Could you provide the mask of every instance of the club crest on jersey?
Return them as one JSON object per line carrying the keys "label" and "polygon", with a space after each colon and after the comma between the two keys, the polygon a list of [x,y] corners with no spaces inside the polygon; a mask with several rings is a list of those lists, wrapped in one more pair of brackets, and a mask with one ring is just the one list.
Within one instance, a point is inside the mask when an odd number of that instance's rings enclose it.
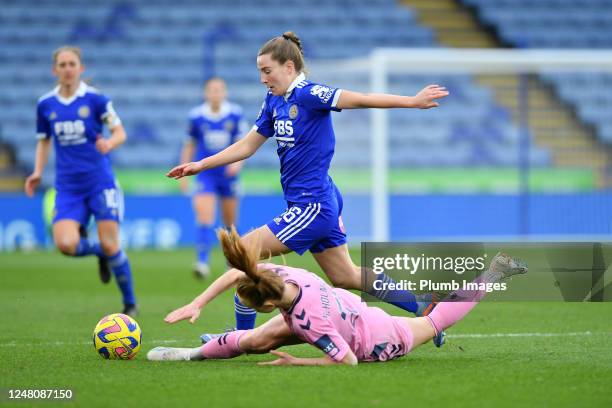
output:
{"label": "club crest on jersey", "polygon": [[89,117],[90,113],[90,108],[87,106],[81,106],[78,111],[78,113],[79,117],[84,118],[85,118]]}
{"label": "club crest on jersey", "polygon": [[273,219],[276,224],[279,225],[280,225],[281,219],[281,217],[277,217]]}
{"label": "club crest on jersey", "polygon": [[234,123],[231,121],[227,121],[223,123],[225,124],[223,125],[226,132],[231,133],[234,129]]}
{"label": "club crest on jersey", "polygon": [[298,113],[298,108],[295,104],[291,106],[289,110],[289,115],[290,119],[294,119],[297,117]]}
{"label": "club crest on jersey", "polygon": [[320,85],[316,85],[311,88],[311,89],[310,93],[314,96],[318,96],[322,103],[328,103],[329,100],[332,96],[335,90],[335,89]]}
{"label": "club crest on jersey", "polygon": [[57,114],[54,110],[49,116],[49,120],[55,120],[57,118]]}
{"label": "club crest on jersey", "polygon": [[277,114],[276,108],[274,108],[273,113],[273,118],[276,118]]}

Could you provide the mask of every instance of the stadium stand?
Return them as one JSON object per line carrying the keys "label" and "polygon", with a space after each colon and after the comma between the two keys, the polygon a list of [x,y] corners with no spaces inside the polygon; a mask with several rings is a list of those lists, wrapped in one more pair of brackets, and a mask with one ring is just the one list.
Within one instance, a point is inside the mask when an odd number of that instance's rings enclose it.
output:
{"label": "stadium stand", "polygon": [[[205,77],[217,74],[227,79],[232,100],[242,105],[250,122],[254,120],[266,91],[259,83],[255,62],[256,52],[265,40],[286,30],[296,31],[304,41],[307,59],[313,62],[330,58],[364,57],[375,47],[388,46],[423,47],[453,46],[444,35],[457,39],[457,32],[478,24],[493,25],[507,46],[535,46],[537,35],[513,40],[512,29],[501,28],[503,20],[529,26],[528,19],[510,13],[514,1],[480,0],[421,2],[436,6],[438,13],[448,4],[462,10],[463,16],[444,20],[446,27],[438,27],[414,0],[400,4],[394,0],[316,1],[276,0],[227,2],[220,0],[202,2],[194,0],[136,0],[111,4],[93,4],[79,0],[25,0],[6,4],[0,17],[0,84],[2,88],[0,118],[6,139],[16,147],[18,161],[28,167],[32,166],[35,148],[34,109],[37,98],[51,88],[50,55],[53,49],[68,42],[82,47],[87,68],[85,77],[113,99],[129,133],[129,142],[115,153],[113,159],[117,167],[138,167],[165,168],[177,162],[189,109],[200,102],[201,85]],[[392,92],[413,93],[429,82],[443,83],[454,95],[433,115],[425,111],[391,112],[391,166],[444,166],[517,165],[518,155],[508,154],[518,143],[518,129],[512,107],[504,102],[494,85],[475,76],[392,77],[390,83]],[[368,159],[361,151],[369,139],[366,112],[334,115],[338,140],[335,166],[367,165]],[[582,103],[577,111],[581,121],[593,125],[603,141],[612,141],[612,122],[592,104]],[[532,131],[532,147],[529,159],[533,166],[564,165],[552,147]],[[572,107],[573,93],[568,84],[580,81],[564,81],[551,74],[543,78],[543,86],[551,83],[563,103]],[[367,90],[336,73],[313,72],[312,79],[338,86]],[[277,161],[273,143],[267,143],[250,162],[248,166],[275,166]],[[476,34],[465,34],[464,43],[470,46],[495,46],[499,41]],[[572,22],[589,25],[588,16],[606,21],[595,7],[590,15],[583,7],[582,12]],[[558,10],[576,11],[576,2],[546,0]],[[590,30],[583,30],[585,45],[592,46]],[[597,100],[609,102],[610,96],[602,93]],[[276,14],[270,19],[270,10],[287,10]],[[550,8],[538,8],[542,18]],[[602,9],[610,2],[596,0]]]}
{"label": "stadium stand", "polygon": [[[612,81],[612,74],[544,72],[539,76],[530,79],[534,98],[531,124],[536,142],[549,147],[554,164],[562,166],[581,166],[594,168],[599,174],[599,185],[603,187],[612,185],[610,171],[612,164],[612,121],[608,112],[612,102],[612,95],[604,90]],[[519,48],[584,49],[612,49],[612,0],[461,0],[464,4],[472,10],[482,26],[487,27],[495,34],[501,45]]]}

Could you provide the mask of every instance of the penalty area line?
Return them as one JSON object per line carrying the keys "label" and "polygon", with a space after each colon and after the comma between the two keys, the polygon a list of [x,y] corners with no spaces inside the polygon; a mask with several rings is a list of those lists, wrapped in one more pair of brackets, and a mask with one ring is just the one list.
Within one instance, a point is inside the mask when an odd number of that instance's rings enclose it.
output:
{"label": "penalty area line", "polygon": [[583,332],[565,332],[555,333],[535,332],[513,333],[466,333],[448,334],[447,337],[450,338],[504,338],[508,337],[510,338],[533,337],[564,337],[587,336],[598,334],[609,334],[607,333],[595,333],[588,331]]}

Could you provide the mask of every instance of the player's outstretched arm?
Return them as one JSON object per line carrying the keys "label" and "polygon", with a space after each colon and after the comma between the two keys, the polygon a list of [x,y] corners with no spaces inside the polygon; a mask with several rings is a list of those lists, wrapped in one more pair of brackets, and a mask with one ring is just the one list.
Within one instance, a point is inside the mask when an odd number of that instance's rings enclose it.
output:
{"label": "player's outstretched arm", "polygon": [[211,301],[219,295],[235,285],[239,278],[245,276],[244,272],[232,268],[218,278],[201,294],[190,303],[168,314],[165,318],[165,322],[172,324],[182,320],[189,319],[190,323],[194,323],[198,318],[202,309]]}
{"label": "player's outstretched arm", "polygon": [[448,96],[449,94],[445,87],[437,85],[429,85],[414,96],[406,96],[387,94],[366,94],[347,90],[343,90],[340,96],[336,107],[341,109],[378,108],[414,108],[427,109],[439,106],[438,99]]}
{"label": "player's outstretched arm", "polygon": [[293,356],[288,353],[275,350],[271,350],[270,353],[278,357],[278,359],[271,361],[257,363],[260,365],[300,365],[304,366],[309,365],[335,365],[339,364],[352,365],[357,365],[358,361],[354,353],[349,350],[341,361],[336,361],[327,356],[319,358],[301,358]]}
{"label": "player's outstretched arm", "polygon": [[36,148],[35,159],[35,163],[34,170],[31,175],[27,177],[24,187],[25,193],[30,197],[32,197],[41,180],[43,171],[46,165],[50,151],[50,145],[51,147],[50,138],[40,139],[37,144]]}
{"label": "player's outstretched arm", "polygon": [[217,154],[206,158],[196,162],[185,163],[175,167],[166,174],[167,177],[176,179],[197,174],[205,170],[214,168],[243,160],[249,157],[255,153],[267,139],[267,138],[260,134],[255,130],[251,130],[246,136]]}

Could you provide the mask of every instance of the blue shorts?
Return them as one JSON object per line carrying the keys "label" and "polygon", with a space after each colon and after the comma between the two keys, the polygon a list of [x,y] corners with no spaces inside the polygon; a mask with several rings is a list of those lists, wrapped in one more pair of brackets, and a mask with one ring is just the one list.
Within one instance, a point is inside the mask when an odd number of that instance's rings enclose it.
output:
{"label": "blue shorts", "polygon": [[[203,176],[196,179],[194,194],[214,194],[224,198],[232,198],[237,196],[239,192],[239,182],[238,177],[234,176],[233,177],[215,176]],[[207,173],[201,173],[204,175]]]}
{"label": "blue shorts", "polygon": [[95,217],[96,221],[109,220],[121,222],[123,218],[124,205],[123,194],[120,188],[116,185],[110,187],[97,189],[90,192],[81,192],[77,193],[73,192],[57,191],[53,216],[53,223],[60,220],[69,219],[77,221],[82,225],[87,226],[91,215]]}
{"label": "blue shorts", "polygon": [[268,227],[279,240],[290,249],[300,255],[309,250],[313,253],[318,253],[330,248],[337,247],[346,243],[346,234],[341,215],[343,204],[343,199],[337,187],[335,197],[327,201],[306,203],[294,203],[288,202],[288,208],[280,215],[267,224]]}

